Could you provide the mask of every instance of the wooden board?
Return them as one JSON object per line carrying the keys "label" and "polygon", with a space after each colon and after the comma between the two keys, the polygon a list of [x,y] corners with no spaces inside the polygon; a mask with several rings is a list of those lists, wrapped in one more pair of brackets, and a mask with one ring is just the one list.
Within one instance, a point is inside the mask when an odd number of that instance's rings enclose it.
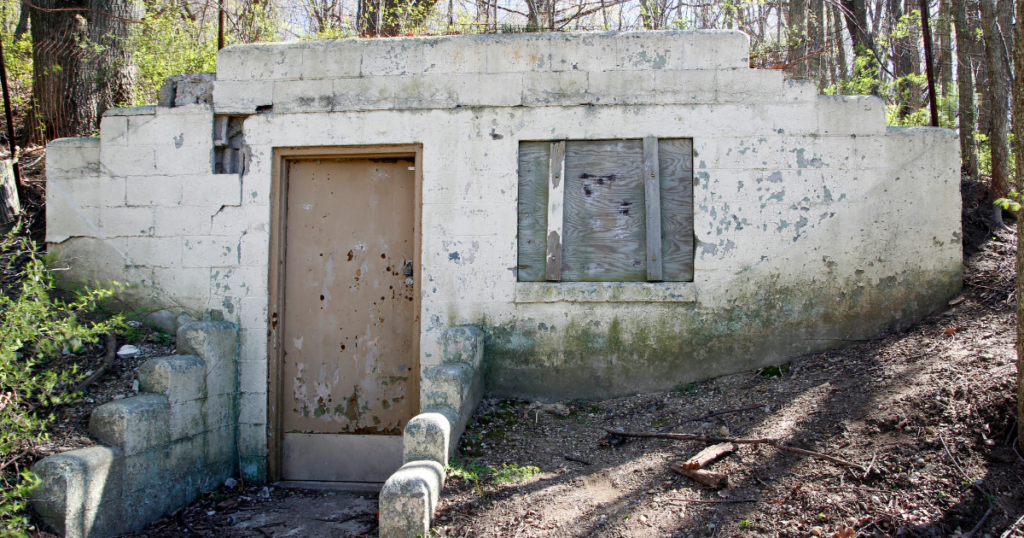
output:
{"label": "wooden board", "polygon": [[644,205],[643,152],[642,141],[637,139],[604,141],[566,141],[564,208],[564,234],[562,242],[562,281],[647,281],[646,252],[646,213]]}
{"label": "wooden board", "polygon": [[646,224],[647,274],[647,281],[662,281],[662,261],[661,250],[662,246],[661,227],[661,212],[659,166],[658,139],[654,137],[647,137],[643,139]]}
{"label": "wooden board", "polygon": [[518,280],[522,282],[538,282],[546,280],[546,258],[549,166],[551,142],[521,142],[519,146],[518,167]]}
{"label": "wooden board", "polygon": [[565,170],[565,142],[551,142],[549,169],[547,225],[546,270],[546,281],[561,281],[562,250],[564,185],[563,177]]}
{"label": "wooden board", "polygon": [[694,267],[693,190],[692,139],[663,139],[658,141],[659,169],[661,189],[661,231],[663,280],[680,282],[693,281]]}

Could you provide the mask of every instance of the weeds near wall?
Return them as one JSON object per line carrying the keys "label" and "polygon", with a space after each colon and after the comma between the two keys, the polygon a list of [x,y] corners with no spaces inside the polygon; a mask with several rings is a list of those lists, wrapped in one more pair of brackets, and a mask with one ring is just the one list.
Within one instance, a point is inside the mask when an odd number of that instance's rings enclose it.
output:
{"label": "weeds near wall", "polygon": [[0,278],[0,482],[0,537],[25,537],[30,524],[25,514],[28,494],[36,479],[24,466],[25,457],[32,454],[33,446],[47,438],[47,426],[54,421],[54,407],[71,402],[79,396],[71,387],[84,376],[77,366],[76,354],[122,323],[120,315],[101,320],[89,320],[100,302],[110,297],[114,291],[106,289],[91,289],[68,296],[56,292],[54,276],[38,253],[36,245],[16,229],[0,241],[0,265],[4,270]]}
{"label": "weeds near wall", "polygon": [[478,490],[483,492],[482,482],[486,485],[499,486],[505,484],[514,484],[526,481],[540,473],[540,469],[536,466],[511,464],[504,463],[499,467],[492,467],[481,464],[478,459],[465,461],[457,461],[447,469],[448,477],[467,483],[471,483]]}

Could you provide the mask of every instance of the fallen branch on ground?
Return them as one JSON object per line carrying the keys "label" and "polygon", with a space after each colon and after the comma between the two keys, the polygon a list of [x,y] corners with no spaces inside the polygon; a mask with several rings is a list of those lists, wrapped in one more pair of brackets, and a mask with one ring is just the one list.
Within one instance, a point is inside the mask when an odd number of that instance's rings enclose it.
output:
{"label": "fallen branch on ground", "polygon": [[675,498],[669,498],[664,501],[675,501],[680,502],[701,503],[707,504],[720,503],[736,503],[759,502],[759,499],[734,499],[712,500],[695,499]]}
{"label": "fallen branch on ground", "polygon": [[962,538],[970,538],[977,533],[988,518],[992,511],[995,506],[991,504],[981,519],[972,529],[972,530],[962,536]]}
{"label": "fallen branch on ground", "polygon": [[826,460],[864,472],[867,471],[863,466],[821,453],[787,446],[778,439],[772,438],[761,438],[749,439],[725,437],[684,434],[629,432],[606,428],[601,428],[611,434],[624,437],[653,438],[688,441],[698,441],[714,443],[759,444],[766,444],[781,450]]}
{"label": "fallen branch on ground", "polygon": [[675,463],[670,464],[670,468],[677,473],[688,477],[704,485],[717,488],[727,488],[731,486],[728,475],[723,473],[706,471],[699,469],[719,458],[736,451],[736,445],[729,443],[721,443],[706,448],[682,464]]}
{"label": "fallen branch on ground", "polygon": [[699,417],[688,419],[683,421],[658,430],[659,433],[663,433],[687,423],[699,421],[718,416],[757,409],[764,407],[763,405],[757,405],[743,408],[726,410],[713,413]]}
{"label": "fallen branch on ground", "polygon": [[74,392],[82,392],[91,385],[103,376],[106,371],[110,369],[113,365],[117,348],[115,333],[111,332],[106,334],[106,352],[102,363],[93,373],[75,387]]}

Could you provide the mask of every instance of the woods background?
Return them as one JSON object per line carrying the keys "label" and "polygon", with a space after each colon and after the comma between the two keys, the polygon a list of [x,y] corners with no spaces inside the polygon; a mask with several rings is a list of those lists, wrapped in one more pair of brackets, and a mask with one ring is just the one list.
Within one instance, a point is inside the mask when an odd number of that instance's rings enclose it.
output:
{"label": "woods background", "polygon": [[[815,81],[821,94],[874,94],[886,101],[889,125],[927,125],[929,118],[921,6],[928,3],[936,89],[941,126],[960,129],[964,170],[973,177],[990,174],[993,197],[1007,193],[1013,168],[1009,131],[1010,91],[1013,82],[1014,4],[1009,0],[791,0],[712,1],[688,0],[224,0],[224,44],[310,39],[468,33],[589,30],[736,29],[750,35],[752,68],[785,69],[791,77]],[[161,81],[171,74],[215,71],[219,8],[216,0],[3,0],[0,4],[0,27],[12,91],[17,145],[27,148],[55,138],[94,134],[103,111],[112,106],[154,104]]]}

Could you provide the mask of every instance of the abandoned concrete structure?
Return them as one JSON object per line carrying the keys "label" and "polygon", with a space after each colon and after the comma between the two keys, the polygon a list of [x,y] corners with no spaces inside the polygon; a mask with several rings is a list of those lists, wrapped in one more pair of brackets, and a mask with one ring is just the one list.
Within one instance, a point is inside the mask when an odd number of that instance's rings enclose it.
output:
{"label": "abandoned concrete structure", "polygon": [[[781,71],[749,69],[747,37],[738,32],[646,32],[628,33],[499,35],[287,43],[228,47],[219,53],[216,77],[180,77],[162,95],[163,106],[109,110],[98,138],[55,140],[48,149],[48,246],[69,263],[68,280],[133,282],[128,298],[171,326],[177,313],[238,324],[237,464],[246,479],[380,482],[404,462],[446,454],[485,383],[489,394],[545,399],[603,397],[649,391],[770,364],[912,323],[947,302],[961,287],[959,159],[955,133],[939,128],[886,129],[883,103],[874,97],[819,97],[812,82],[785,80]],[[415,430],[437,446],[404,457],[401,434],[416,414],[432,410]]]}

